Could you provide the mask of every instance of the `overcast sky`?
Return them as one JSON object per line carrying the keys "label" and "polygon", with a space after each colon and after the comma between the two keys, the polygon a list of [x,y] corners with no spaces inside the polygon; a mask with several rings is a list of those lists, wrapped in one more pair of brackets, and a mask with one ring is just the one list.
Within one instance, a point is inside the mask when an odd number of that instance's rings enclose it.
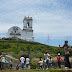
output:
{"label": "overcast sky", "polygon": [[40,36],[47,36],[49,33],[52,37],[53,39],[54,37],[57,38],[65,36],[72,36],[72,0],[0,0],[0,33],[7,33],[8,29],[13,26],[15,26],[15,25],[20,27],[22,30],[23,26],[23,18],[26,16],[32,16],[33,20],[33,25],[34,35],[37,36],[35,35]]}

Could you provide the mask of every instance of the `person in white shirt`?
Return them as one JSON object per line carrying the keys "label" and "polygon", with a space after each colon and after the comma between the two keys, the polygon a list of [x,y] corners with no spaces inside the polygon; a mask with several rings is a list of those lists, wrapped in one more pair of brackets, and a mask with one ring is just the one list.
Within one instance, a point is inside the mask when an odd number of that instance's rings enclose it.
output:
{"label": "person in white shirt", "polygon": [[2,69],[4,69],[5,57],[3,57],[1,58],[2,62]]}
{"label": "person in white shirt", "polygon": [[52,61],[53,61],[51,56],[49,59],[49,67],[52,67]]}
{"label": "person in white shirt", "polygon": [[25,59],[23,54],[20,59],[20,63],[23,70],[24,66]]}
{"label": "person in white shirt", "polygon": [[47,66],[46,70],[48,70],[48,60],[49,60],[48,56],[50,56],[48,53],[48,51],[45,51],[45,54],[44,54],[46,62],[46,66]]}
{"label": "person in white shirt", "polygon": [[26,61],[26,68],[30,67],[29,66],[29,62],[30,60],[27,56]]}
{"label": "person in white shirt", "polygon": [[3,57],[1,58],[3,63],[5,63],[5,57]]}

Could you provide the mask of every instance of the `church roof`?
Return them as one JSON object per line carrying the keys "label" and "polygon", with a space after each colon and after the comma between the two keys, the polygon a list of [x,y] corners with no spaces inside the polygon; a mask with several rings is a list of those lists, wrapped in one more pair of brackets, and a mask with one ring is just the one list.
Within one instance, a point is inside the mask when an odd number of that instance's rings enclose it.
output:
{"label": "church roof", "polygon": [[21,28],[17,26],[14,26],[9,29],[10,31],[11,29],[14,30],[21,30]]}

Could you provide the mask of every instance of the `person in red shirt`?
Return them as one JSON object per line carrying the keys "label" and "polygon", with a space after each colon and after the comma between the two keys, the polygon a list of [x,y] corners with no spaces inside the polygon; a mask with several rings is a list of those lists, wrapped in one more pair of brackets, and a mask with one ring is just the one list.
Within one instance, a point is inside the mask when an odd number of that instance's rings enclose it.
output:
{"label": "person in red shirt", "polygon": [[62,61],[60,54],[61,53],[58,53],[57,60],[59,68],[61,68],[61,59]]}

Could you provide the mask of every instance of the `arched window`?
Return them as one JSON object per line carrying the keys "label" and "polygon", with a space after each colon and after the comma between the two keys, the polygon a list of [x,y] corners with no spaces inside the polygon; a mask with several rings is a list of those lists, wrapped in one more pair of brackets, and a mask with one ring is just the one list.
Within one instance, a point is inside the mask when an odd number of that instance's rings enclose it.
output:
{"label": "arched window", "polygon": [[16,29],[15,32],[16,34]]}
{"label": "arched window", "polygon": [[29,22],[27,22],[27,27],[29,27]]}

